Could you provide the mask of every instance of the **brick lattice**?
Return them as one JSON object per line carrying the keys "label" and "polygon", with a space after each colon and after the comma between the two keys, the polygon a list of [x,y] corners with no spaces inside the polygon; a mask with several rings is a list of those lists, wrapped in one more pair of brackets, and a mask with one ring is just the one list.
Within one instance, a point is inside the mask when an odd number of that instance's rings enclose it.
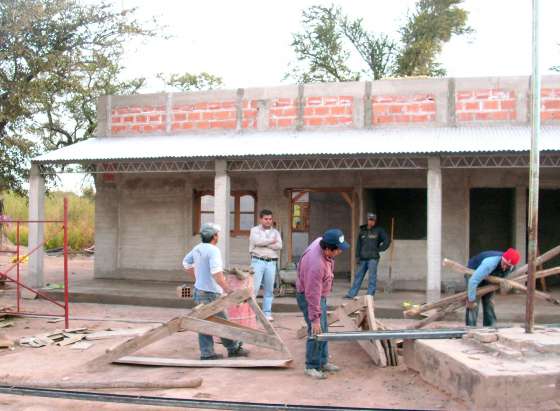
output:
{"label": "brick lattice", "polygon": [[372,124],[387,124],[410,123],[423,123],[435,121],[436,115],[436,105],[434,95],[430,94],[418,94],[410,96],[382,95],[372,96]]}
{"label": "brick lattice", "polygon": [[456,118],[458,122],[481,121],[510,121],[516,119],[516,98],[515,91],[500,89],[478,89],[476,90],[465,90],[456,92]]}
{"label": "brick lattice", "polygon": [[560,120],[560,88],[543,88],[541,91],[541,120],[544,121],[556,120]]}

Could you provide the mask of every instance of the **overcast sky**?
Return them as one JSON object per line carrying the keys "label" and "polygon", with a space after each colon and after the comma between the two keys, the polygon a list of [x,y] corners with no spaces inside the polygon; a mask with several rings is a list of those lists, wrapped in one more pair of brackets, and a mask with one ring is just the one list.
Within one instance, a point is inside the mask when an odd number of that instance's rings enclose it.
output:
{"label": "overcast sky", "polygon": [[[295,60],[291,47],[291,33],[300,30],[302,10],[316,4],[329,5],[333,3],[340,6],[350,17],[363,17],[366,27],[372,31],[397,36],[396,30],[402,25],[407,13],[415,4],[415,0],[347,0],[343,1],[299,0],[270,1],[266,0],[211,0],[199,1],[177,0],[114,0],[117,8],[137,8],[137,15],[140,20],[156,19],[157,24],[164,27],[162,33],[172,37],[151,39],[146,43],[135,42],[128,45],[122,63],[126,68],[125,77],[147,77],[149,91],[159,91],[164,86],[155,77],[156,73],[177,73],[206,71],[222,77],[227,88],[238,88],[281,84],[289,62]],[[463,7],[469,11],[468,24],[475,30],[474,34],[453,38],[445,47],[439,60],[453,77],[527,75],[531,74],[531,0],[466,0]],[[541,74],[547,74],[551,65],[560,65],[560,0],[541,0],[540,32]],[[64,175],[64,188],[79,191],[81,177]]]}

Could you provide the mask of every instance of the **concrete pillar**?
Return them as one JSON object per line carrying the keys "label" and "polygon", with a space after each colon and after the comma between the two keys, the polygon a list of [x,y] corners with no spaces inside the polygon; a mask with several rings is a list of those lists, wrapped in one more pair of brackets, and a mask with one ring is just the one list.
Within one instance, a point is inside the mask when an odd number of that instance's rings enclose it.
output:
{"label": "concrete pillar", "polygon": [[218,246],[221,252],[224,264],[224,268],[229,266],[229,261],[230,223],[229,225],[230,217],[229,203],[230,201],[230,177],[227,172],[227,164],[226,160],[215,160],[215,167],[214,194],[214,222],[220,226],[222,231],[221,232],[219,238]]}
{"label": "concrete pillar", "polygon": [[[31,166],[30,174],[29,195],[29,220],[44,220],[45,181],[40,172],[39,166],[35,164]],[[28,274],[25,279],[26,285],[35,288],[44,286],[43,254],[43,247],[41,246],[29,256]],[[29,223],[29,235],[28,239],[29,251],[36,247],[44,241],[44,223]]]}
{"label": "concrete pillar", "polygon": [[431,302],[439,299],[441,292],[441,264],[442,242],[442,177],[439,157],[428,158],[427,187],[427,285],[426,289],[427,297],[427,301]]}
{"label": "concrete pillar", "polygon": [[104,258],[94,258],[94,278],[118,278],[118,255],[120,251],[119,242],[119,216],[120,200],[117,186],[113,183],[104,183],[103,178],[101,174],[96,174],[96,181],[95,216],[95,237],[96,255]]}
{"label": "concrete pillar", "polygon": [[519,186],[515,190],[515,203],[514,226],[514,247],[519,251],[521,258],[519,265],[526,264],[526,258],[527,246],[526,242],[527,236],[527,188]]}

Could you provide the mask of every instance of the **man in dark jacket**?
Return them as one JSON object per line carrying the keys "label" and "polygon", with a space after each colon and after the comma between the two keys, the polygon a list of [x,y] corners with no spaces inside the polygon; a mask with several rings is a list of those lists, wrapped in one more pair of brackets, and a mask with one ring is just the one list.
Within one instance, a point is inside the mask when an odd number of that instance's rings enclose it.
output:
{"label": "man in dark jacket", "polygon": [[344,298],[350,299],[355,297],[358,293],[364,278],[367,271],[369,271],[369,278],[367,294],[375,296],[377,276],[377,269],[381,252],[385,251],[390,245],[390,241],[385,230],[380,227],[376,227],[377,216],[373,213],[368,213],[367,218],[367,224],[360,226],[356,247],[356,256],[358,263],[358,269],[352,286]]}
{"label": "man in dark jacket", "polygon": [[[467,266],[475,271],[467,282],[467,291],[466,314],[465,322],[467,326],[476,326],[478,314],[477,293],[478,285],[482,286],[490,284],[485,279],[490,275],[504,278],[510,274],[514,267],[519,262],[520,258],[519,252],[512,248],[510,248],[504,252],[496,251],[485,251],[469,259]],[[494,327],[496,323],[496,318],[493,301],[494,292],[485,294],[481,298],[483,309],[483,327]],[[501,284],[504,293],[509,290],[503,289]]]}

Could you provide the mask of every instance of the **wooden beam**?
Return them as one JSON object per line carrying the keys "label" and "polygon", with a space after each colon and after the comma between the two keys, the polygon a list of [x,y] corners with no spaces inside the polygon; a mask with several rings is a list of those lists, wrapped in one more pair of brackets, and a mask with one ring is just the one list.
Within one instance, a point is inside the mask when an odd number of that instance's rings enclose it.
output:
{"label": "wooden beam", "polygon": [[148,356],[127,356],[116,361],[117,363],[143,365],[157,366],[188,367],[202,368],[209,367],[232,368],[284,368],[288,367],[293,360],[269,360],[247,359],[243,358],[235,359],[207,360],[195,360],[176,358],[146,357]]}
{"label": "wooden beam", "polygon": [[120,344],[113,348],[107,349],[105,353],[87,363],[88,367],[93,369],[102,365],[110,363],[124,356],[137,351],[146,346],[163,338],[173,334],[180,330],[181,318],[175,318],[166,323],[156,327],[137,337],[128,340],[121,344]]}
{"label": "wooden beam", "polygon": [[[365,300],[365,296],[361,296],[340,306],[339,308],[342,308],[344,313],[347,315],[349,315],[368,306]],[[339,320],[338,314],[337,310],[330,312],[327,316],[327,320],[329,325]]]}
{"label": "wooden beam", "polygon": [[282,349],[279,351],[286,353],[291,359],[291,354],[288,348],[274,328],[271,324],[267,319],[263,312],[258,305],[253,295],[247,302],[255,313],[257,320],[263,327],[268,334],[275,337],[280,341],[282,345]]}
{"label": "wooden beam", "polygon": [[352,192],[351,213],[351,218],[350,249],[350,260],[351,268],[350,266],[351,282],[352,285],[355,277],[356,263],[356,244],[357,234],[356,230],[359,223],[358,208],[359,208],[356,204],[356,194]]}
{"label": "wooden beam", "polygon": [[200,319],[205,319],[225,310],[228,306],[240,304],[252,296],[252,292],[249,288],[236,290],[229,294],[223,296],[207,304],[200,305],[192,309],[188,316]]}
{"label": "wooden beam", "polygon": [[263,332],[257,330],[241,328],[231,325],[228,321],[220,319],[215,319],[211,321],[188,317],[183,317],[181,320],[181,328],[203,334],[240,341],[246,343],[279,351],[284,351],[283,342],[275,336],[271,336]]}
{"label": "wooden beam", "polygon": [[350,194],[347,192],[341,192],[339,193],[345,201],[349,207],[351,207],[353,206],[353,202],[350,196],[351,192]]}

